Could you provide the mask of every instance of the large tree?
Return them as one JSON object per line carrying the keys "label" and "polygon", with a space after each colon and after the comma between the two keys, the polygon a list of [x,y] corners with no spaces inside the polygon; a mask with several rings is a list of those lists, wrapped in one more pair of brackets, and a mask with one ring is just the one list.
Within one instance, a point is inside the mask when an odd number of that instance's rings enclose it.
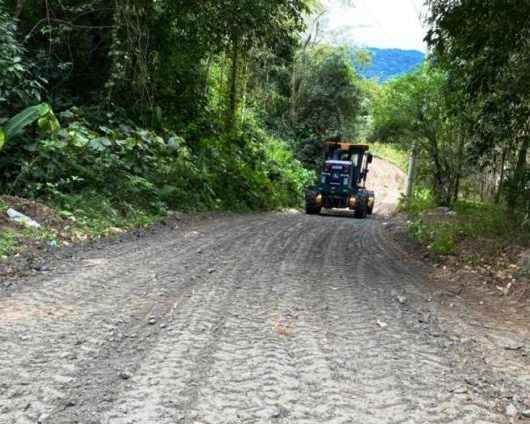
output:
{"label": "large tree", "polygon": [[383,141],[400,143],[409,149],[416,148],[424,159],[425,175],[431,182],[433,192],[438,203],[442,205],[447,205],[457,198],[463,168],[464,142],[459,121],[452,116],[448,105],[451,95],[447,88],[447,76],[444,71],[426,64],[414,72],[387,83],[376,100],[374,107],[374,138]]}
{"label": "large tree", "polygon": [[[49,100],[58,107],[74,103],[99,102],[104,97],[111,104],[115,104],[142,118],[163,118],[174,123],[202,119],[211,113],[207,109],[210,80],[209,74],[216,64],[221,71],[222,89],[219,93],[224,102],[220,104],[227,128],[233,128],[245,92],[249,63],[263,50],[275,53],[280,45],[295,45],[296,33],[304,29],[304,16],[313,0],[159,0],[87,0],[6,0],[12,15],[19,16],[18,39],[24,40],[30,56],[36,59],[40,74],[47,82]],[[146,123],[154,123],[152,119],[148,119]]]}
{"label": "large tree", "polygon": [[330,136],[340,135],[353,137],[355,131],[354,124],[361,107],[362,95],[360,84],[360,80],[355,71],[351,60],[346,49],[322,45],[305,50],[300,53],[297,59],[300,63],[301,70],[295,83],[296,89],[296,99],[291,111],[291,117],[293,124],[298,130],[302,134],[321,139]]}
{"label": "large tree", "polygon": [[222,47],[230,63],[227,84],[226,124],[228,128],[232,127],[237,116],[241,94],[240,82],[251,50],[258,48],[269,48],[282,44],[287,40],[292,39],[293,34],[304,29],[304,14],[309,11],[307,0],[217,0],[210,3],[207,16],[208,30],[212,41]]}
{"label": "large tree", "polygon": [[502,163],[509,175],[508,200],[511,205],[527,201],[530,208],[528,157],[530,137],[530,24],[530,3],[517,0],[430,0],[432,28],[427,37],[439,64],[447,70],[450,85],[453,91],[463,94],[452,103],[457,113],[465,110],[470,118],[467,122],[468,130],[472,137],[474,154],[477,160],[488,156],[493,157],[498,150],[504,159]]}

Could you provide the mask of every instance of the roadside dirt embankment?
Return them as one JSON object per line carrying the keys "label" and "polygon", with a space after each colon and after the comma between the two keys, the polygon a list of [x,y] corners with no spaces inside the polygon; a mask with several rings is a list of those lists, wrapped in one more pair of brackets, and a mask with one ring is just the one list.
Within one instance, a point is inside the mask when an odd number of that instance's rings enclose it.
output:
{"label": "roadside dirt embankment", "polygon": [[381,158],[374,157],[374,160],[370,168],[367,181],[367,187],[375,192],[376,200],[374,212],[381,215],[388,215],[396,210],[401,194],[405,191],[406,177],[405,173],[397,166]]}

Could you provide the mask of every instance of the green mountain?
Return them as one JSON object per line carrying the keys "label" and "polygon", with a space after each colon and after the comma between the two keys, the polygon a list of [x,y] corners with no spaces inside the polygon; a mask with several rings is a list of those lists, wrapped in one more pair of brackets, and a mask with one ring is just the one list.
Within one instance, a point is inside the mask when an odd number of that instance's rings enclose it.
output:
{"label": "green mountain", "polygon": [[365,48],[372,56],[371,63],[367,66],[362,66],[356,65],[358,72],[366,78],[374,78],[382,82],[384,82],[390,79],[409,72],[421,64],[425,58],[425,54],[419,51],[411,50],[391,49]]}

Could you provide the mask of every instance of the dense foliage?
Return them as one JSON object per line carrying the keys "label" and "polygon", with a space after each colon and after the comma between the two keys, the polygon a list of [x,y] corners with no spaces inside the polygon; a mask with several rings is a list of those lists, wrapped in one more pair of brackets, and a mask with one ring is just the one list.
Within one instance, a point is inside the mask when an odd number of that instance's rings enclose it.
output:
{"label": "dense foliage", "polygon": [[469,140],[468,158],[472,162],[479,162],[483,169],[492,168],[494,189],[499,199],[504,192],[510,205],[530,208],[530,172],[529,165],[530,131],[530,28],[530,3],[513,0],[495,0],[486,2],[477,0],[456,1],[452,0],[431,0],[431,28],[428,39],[438,63],[448,74],[448,89],[453,93],[451,106],[453,114],[461,117],[464,134]]}
{"label": "dense foliage", "polygon": [[417,71],[388,83],[382,90],[374,108],[374,135],[377,139],[408,144],[410,148],[418,149],[421,160],[420,177],[430,184],[439,204],[447,205],[458,198],[460,179],[464,171],[462,157],[465,146],[464,138],[459,133],[458,122],[450,116],[448,105],[450,97],[446,90],[447,75],[439,69],[426,65]]}
{"label": "dense foliage", "polygon": [[[281,107],[264,108],[261,96],[268,91],[289,97],[289,73],[298,44],[297,33],[304,28],[304,18],[312,2],[299,0],[253,1],[176,1],[128,0],[124,2],[31,0],[7,0],[0,10],[0,125],[27,107],[45,99],[56,113],[58,122],[52,112],[29,119],[33,107],[8,122],[20,122],[20,116],[26,116],[23,127],[39,118],[39,125],[10,137],[0,156],[0,181],[2,192],[45,199],[67,205],[80,196],[107,199],[115,204],[158,211],[168,208],[249,209],[298,205],[304,186],[312,176],[294,158],[287,143],[271,135],[274,125],[267,125],[274,113],[281,117]],[[271,76],[266,82],[262,77],[263,72]]]}
{"label": "dense foliage", "polygon": [[431,10],[431,29],[427,38],[433,52],[425,65],[413,72],[386,83],[375,98],[373,110],[373,139],[400,144],[406,148],[415,152],[418,159],[418,188],[429,187],[437,205],[455,205],[462,199],[495,203],[499,210],[508,209],[514,224],[528,225],[530,209],[530,120],[530,85],[530,57],[529,30],[530,8],[518,2],[497,2],[434,0],[429,2]]}
{"label": "dense foliage", "polygon": [[292,88],[288,114],[284,119],[288,127],[288,133],[296,140],[296,149],[300,158],[306,166],[317,168],[321,159],[321,142],[327,138],[340,136],[350,139],[355,139],[360,126],[358,121],[363,111],[363,100],[366,96],[362,81],[355,71],[347,50],[325,46],[313,46],[300,51],[297,56],[292,78]]}
{"label": "dense foliage", "polygon": [[17,108],[40,99],[40,91],[41,87],[40,82],[31,78],[30,67],[27,61],[24,60],[25,51],[22,45],[18,40],[16,36],[16,27],[15,22],[1,7],[0,3],[0,95],[0,117]]}

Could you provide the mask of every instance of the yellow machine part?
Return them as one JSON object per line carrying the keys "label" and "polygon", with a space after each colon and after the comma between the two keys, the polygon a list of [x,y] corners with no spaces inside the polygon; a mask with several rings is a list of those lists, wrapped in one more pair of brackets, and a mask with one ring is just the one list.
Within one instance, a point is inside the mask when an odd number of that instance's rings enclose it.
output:
{"label": "yellow machine part", "polygon": [[369,145],[363,144],[357,144],[346,142],[334,143],[336,142],[328,142],[325,144],[336,146],[338,146],[340,150],[347,151],[351,148],[362,149],[360,150],[368,151],[369,149]]}

